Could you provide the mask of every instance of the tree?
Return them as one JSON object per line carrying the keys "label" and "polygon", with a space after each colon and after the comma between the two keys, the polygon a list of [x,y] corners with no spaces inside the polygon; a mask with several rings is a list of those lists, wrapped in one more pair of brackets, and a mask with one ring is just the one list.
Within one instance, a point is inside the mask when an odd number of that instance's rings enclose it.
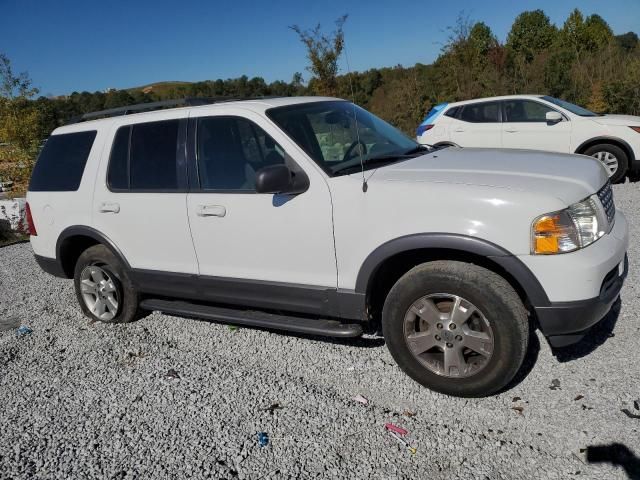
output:
{"label": "tree", "polygon": [[639,43],[639,39],[637,34],[633,32],[627,32],[627,33],[615,36],[615,39],[618,45],[626,52],[630,52],[636,48]]}
{"label": "tree", "polygon": [[14,181],[13,193],[18,196],[25,192],[41,139],[41,118],[36,102],[30,101],[38,93],[38,89],[33,87],[32,82],[27,73],[14,74],[8,57],[0,53],[0,179]]}
{"label": "tree", "polygon": [[534,55],[550,47],[557,37],[557,28],[551,24],[549,17],[540,9],[532,11],[526,11],[517,16],[507,37],[506,46],[518,56],[522,57],[528,62],[532,61]]}
{"label": "tree", "polygon": [[593,14],[586,18],[584,25],[584,39],[583,39],[585,48],[590,51],[594,51],[602,48],[609,44],[614,38],[612,30],[605,20],[597,14]]}
{"label": "tree", "polygon": [[337,75],[339,70],[338,63],[339,58],[344,48],[344,37],[343,26],[349,16],[345,14],[335,21],[336,26],[336,30],[328,35],[321,32],[321,24],[310,30],[304,30],[296,24],[289,27],[296,33],[301,41],[305,46],[307,50],[307,57],[310,63],[307,69],[314,76],[312,84],[315,92],[320,95],[337,96],[338,92]]}
{"label": "tree", "polygon": [[486,57],[487,53],[498,44],[496,37],[493,34],[490,28],[483,22],[478,22],[474,24],[469,33],[469,42],[472,48],[482,57]]}

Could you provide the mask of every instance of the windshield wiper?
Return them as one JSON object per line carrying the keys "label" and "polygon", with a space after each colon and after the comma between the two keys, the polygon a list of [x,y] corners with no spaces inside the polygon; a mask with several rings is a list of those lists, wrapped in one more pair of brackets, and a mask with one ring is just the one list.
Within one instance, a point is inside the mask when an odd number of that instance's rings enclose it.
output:
{"label": "windshield wiper", "polygon": [[[363,166],[366,167],[378,166],[383,164],[394,163],[393,162],[412,158],[416,155],[412,154],[386,154],[369,158],[363,162]],[[356,172],[361,170],[362,166],[358,163],[359,164],[347,166],[339,168],[333,171],[334,175],[337,174],[346,174]]]}

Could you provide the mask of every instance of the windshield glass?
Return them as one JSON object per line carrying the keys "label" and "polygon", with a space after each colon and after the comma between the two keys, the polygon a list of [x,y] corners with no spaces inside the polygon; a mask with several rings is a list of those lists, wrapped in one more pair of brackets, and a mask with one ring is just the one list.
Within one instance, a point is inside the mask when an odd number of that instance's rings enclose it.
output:
{"label": "windshield glass", "polygon": [[586,109],[566,101],[552,97],[548,96],[540,97],[545,100],[563,108],[577,115],[586,117],[597,116],[599,115]]}
{"label": "windshield glass", "polygon": [[273,108],[267,111],[267,115],[281,128],[302,148],[330,175],[350,172],[350,167],[360,167],[360,151],[361,149],[365,169],[380,166],[382,161],[389,162],[404,159],[407,154],[420,149],[419,145],[392,126],[365,110],[347,101],[325,101]]}

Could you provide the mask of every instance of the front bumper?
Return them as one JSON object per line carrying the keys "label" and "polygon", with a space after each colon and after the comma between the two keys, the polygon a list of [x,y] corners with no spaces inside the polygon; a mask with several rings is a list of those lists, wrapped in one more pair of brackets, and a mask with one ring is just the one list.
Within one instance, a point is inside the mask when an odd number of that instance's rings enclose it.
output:
{"label": "front bumper", "polygon": [[625,255],[623,262],[608,273],[602,284],[599,296],[587,300],[567,302],[551,302],[549,306],[534,307],[541,330],[547,337],[552,347],[564,347],[579,342],[594,325],[604,318],[618,298],[629,269],[628,257]]}
{"label": "front bumper", "polygon": [[547,298],[532,303],[541,330],[548,338],[551,345],[558,347],[569,345],[579,341],[591,327],[605,317],[618,297],[628,272],[628,263],[627,252],[629,241],[628,225],[624,214],[618,210],[612,231],[590,246],[572,253],[557,255],[520,257],[539,281],[545,292]]}

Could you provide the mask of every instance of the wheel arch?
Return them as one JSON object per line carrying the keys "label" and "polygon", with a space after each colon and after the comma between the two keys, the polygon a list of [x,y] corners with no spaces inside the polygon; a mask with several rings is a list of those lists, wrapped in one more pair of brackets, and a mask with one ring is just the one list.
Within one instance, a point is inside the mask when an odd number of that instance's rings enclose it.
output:
{"label": "wheel arch", "polygon": [[130,269],[130,265],[118,247],[105,235],[92,227],[77,225],[65,228],[61,233],[56,243],[56,258],[66,278],[73,278],[75,266],[80,255],[88,248],[95,245],[101,244],[108,248],[122,263],[128,269]]}
{"label": "wheel arch", "polygon": [[582,154],[590,147],[601,144],[609,144],[614,145],[622,149],[627,154],[629,166],[630,167],[632,162],[635,160],[635,155],[633,149],[628,142],[617,137],[607,136],[597,136],[599,137],[594,137],[587,140],[582,143],[576,148],[574,153]]}
{"label": "wheel arch", "polygon": [[394,239],[380,246],[366,258],[358,273],[355,289],[356,293],[364,294],[367,305],[374,313],[379,312],[389,291],[399,278],[412,268],[427,261],[444,260],[453,260],[469,262],[481,266],[501,275],[511,284],[526,305],[542,306],[549,304],[549,300],[543,288],[536,277],[520,259],[496,244],[479,238],[462,235],[445,233],[426,233],[406,236]]}

